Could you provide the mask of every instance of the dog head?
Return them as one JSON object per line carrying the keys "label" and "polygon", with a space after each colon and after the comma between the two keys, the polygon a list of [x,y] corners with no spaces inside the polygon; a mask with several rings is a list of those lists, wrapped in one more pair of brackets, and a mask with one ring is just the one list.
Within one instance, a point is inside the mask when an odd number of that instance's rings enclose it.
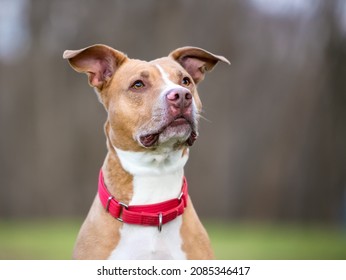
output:
{"label": "dog head", "polygon": [[108,113],[108,119],[105,126],[106,135],[111,146],[124,150],[138,151],[149,150],[155,150],[161,147],[167,147],[175,149],[192,144],[196,140],[198,133],[198,121],[202,106],[197,90],[197,84],[203,80],[206,72],[210,71],[220,61],[230,64],[227,59],[196,47],[185,47],[174,50],[166,57],[160,58],[149,62],[135,59],[130,59],[123,53],[105,45],[94,45],[80,50],[66,50],[62,56],[69,61],[73,69],[79,72],[87,74],[90,86],[94,87],[100,101]]}

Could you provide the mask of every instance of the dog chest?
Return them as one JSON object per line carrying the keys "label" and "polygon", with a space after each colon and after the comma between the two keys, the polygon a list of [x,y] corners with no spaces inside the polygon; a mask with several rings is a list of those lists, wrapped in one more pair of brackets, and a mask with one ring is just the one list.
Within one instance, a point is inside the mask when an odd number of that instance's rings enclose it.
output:
{"label": "dog chest", "polygon": [[163,226],[160,233],[156,227],[148,227],[124,224],[121,230],[121,237],[118,246],[113,251],[109,257],[109,259],[181,259],[186,259],[186,255],[182,250],[182,240],[180,234],[180,230],[182,222],[182,217],[178,217],[173,221]]}

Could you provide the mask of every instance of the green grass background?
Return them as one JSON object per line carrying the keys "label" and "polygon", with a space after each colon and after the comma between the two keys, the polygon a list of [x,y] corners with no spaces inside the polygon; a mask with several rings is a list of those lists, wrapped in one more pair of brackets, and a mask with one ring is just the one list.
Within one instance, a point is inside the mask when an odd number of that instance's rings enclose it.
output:
{"label": "green grass background", "polygon": [[[275,225],[265,224],[216,222],[206,221],[204,223],[210,236],[217,259],[251,259],[255,260],[278,259],[298,260],[305,259],[346,259],[346,231],[340,228],[312,225],[308,226],[296,225]],[[0,259],[71,259],[73,245],[82,221],[69,219],[51,220],[42,220],[0,221]]]}

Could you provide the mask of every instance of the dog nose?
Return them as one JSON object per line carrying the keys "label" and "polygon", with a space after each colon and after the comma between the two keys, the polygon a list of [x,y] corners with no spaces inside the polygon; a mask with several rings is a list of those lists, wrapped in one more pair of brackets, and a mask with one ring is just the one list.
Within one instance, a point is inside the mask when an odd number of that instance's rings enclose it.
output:
{"label": "dog nose", "polygon": [[177,108],[185,108],[189,107],[192,103],[192,95],[189,90],[182,88],[174,88],[176,89],[172,89],[166,94],[166,98],[169,104],[172,105]]}

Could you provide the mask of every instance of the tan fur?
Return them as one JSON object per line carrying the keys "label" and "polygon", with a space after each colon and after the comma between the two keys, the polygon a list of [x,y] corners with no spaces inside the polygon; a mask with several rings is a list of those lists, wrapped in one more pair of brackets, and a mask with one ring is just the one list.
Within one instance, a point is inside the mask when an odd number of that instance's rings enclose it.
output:
{"label": "tan fur", "polygon": [[190,198],[189,198],[187,207],[183,216],[183,223],[181,229],[181,234],[183,242],[182,250],[187,254],[187,259],[196,260],[210,259],[214,259],[214,254],[212,250],[208,235],[205,229],[201,223],[196,213]]}

